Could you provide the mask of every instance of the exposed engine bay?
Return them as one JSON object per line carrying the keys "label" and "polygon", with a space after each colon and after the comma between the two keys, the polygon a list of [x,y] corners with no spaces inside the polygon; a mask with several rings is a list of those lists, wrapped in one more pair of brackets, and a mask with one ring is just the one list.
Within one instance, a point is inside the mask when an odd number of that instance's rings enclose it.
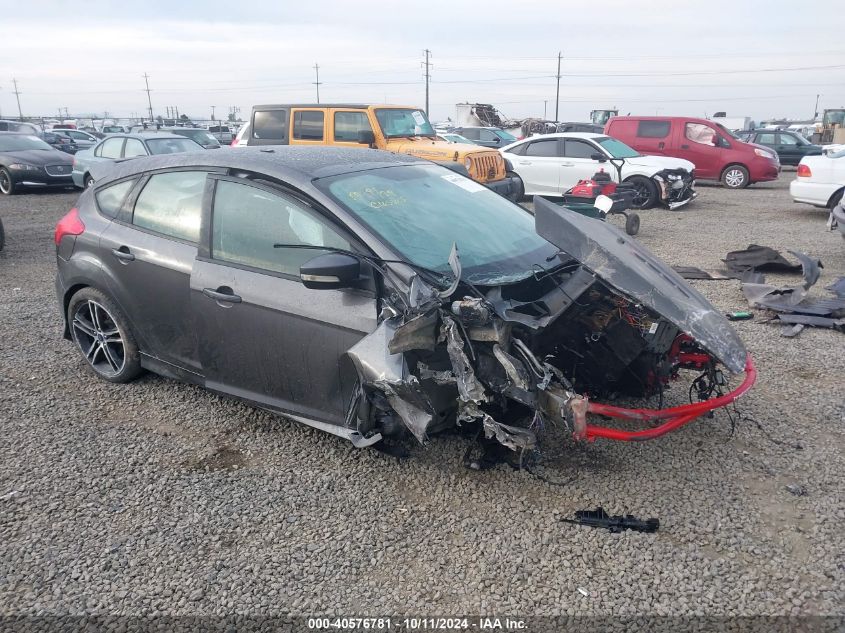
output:
{"label": "exposed engine bay", "polygon": [[653,178],[657,183],[659,188],[658,195],[660,201],[671,209],[675,209],[687,204],[697,197],[697,193],[694,190],[694,175],[686,169],[678,168],[676,169],[664,169],[654,175]]}
{"label": "exposed engine bay", "polygon": [[[461,283],[460,261],[455,248],[449,260],[456,278],[451,288],[438,291],[413,274],[410,279],[406,306],[384,304],[379,328],[346,352],[358,375],[358,387],[349,408],[347,424],[360,438],[391,437],[409,432],[423,444],[432,433],[454,425],[478,424],[487,438],[515,451],[535,450],[539,434],[548,424],[563,425],[577,438],[649,439],[648,436],[612,437],[622,431],[589,425],[588,413],[633,420],[662,420],[669,431],[706,411],[734,400],[753,384],[753,367],[739,338],[721,314],[665,264],[612,225],[566,211],[542,198],[535,198],[536,231],[561,250],[547,268],[519,281],[487,287]],[[691,408],[657,409],[618,409],[595,400],[658,397],[662,407],[663,393],[686,370],[694,370],[696,377],[689,388]],[[725,395],[727,380],[720,367],[734,373],[747,371],[742,388]]]}

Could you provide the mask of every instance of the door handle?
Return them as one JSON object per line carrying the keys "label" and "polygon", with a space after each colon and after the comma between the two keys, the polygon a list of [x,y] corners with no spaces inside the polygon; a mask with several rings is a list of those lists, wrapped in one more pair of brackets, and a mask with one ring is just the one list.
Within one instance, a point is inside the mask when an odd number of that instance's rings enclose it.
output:
{"label": "door handle", "polygon": [[663,149],[665,147],[665,143],[663,142],[659,142],[658,145],[658,149]]}
{"label": "door handle", "polygon": [[240,303],[242,300],[241,296],[235,294],[231,288],[227,286],[221,286],[216,289],[208,288],[204,288],[202,291],[203,294],[217,301],[232,303]]}
{"label": "door handle", "polygon": [[574,166],[574,163],[570,162],[564,162],[560,163],[560,166],[565,167],[570,167]]}
{"label": "door handle", "polygon": [[135,261],[135,256],[130,251],[128,247],[124,246],[120,246],[120,247],[116,249],[111,249],[114,256],[125,262]]}
{"label": "door handle", "polygon": [[529,161],[522,161],[517,164],[522,165],[524,166],[526,165],[530,165],[533,164]]}
{"label": "door handle", "polygon": [[683,144],[679,147],[681,147],[681,149],[689,149],[689,145],[687,144]]}

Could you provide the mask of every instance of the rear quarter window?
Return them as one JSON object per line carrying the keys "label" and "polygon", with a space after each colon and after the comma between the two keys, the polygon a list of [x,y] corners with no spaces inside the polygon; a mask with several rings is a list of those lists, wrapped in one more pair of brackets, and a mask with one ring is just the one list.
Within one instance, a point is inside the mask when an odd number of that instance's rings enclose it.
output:
{"label": "rear quarter window", "polygon": [[252,137],[256,139],[269,140],[285,140],[287,137],[287,110],[261,110],[255,111],[254,116],[252,130]]}
{"label": "rear quarter window", "polygon": [[671,125],[669,121],[639,121],[637,128],[637,137],[654,138],[664,138],[669,135]]}
{"label": "rear quarter window", "polygon": [[200,226],[203,194],[207,173],[198,171],[179,171],[152,175],[138,196],[134,209],[132,223],[137,226],[168,236],[195,243],[198,241]]}
{"label": "rear quarter window", "polygon": [[127,195],[137,180],[133,179],[114,184],[101,189],[96,192],[95,196],[97,207],[101,214],[107,217],[112,218],[117,217]]}

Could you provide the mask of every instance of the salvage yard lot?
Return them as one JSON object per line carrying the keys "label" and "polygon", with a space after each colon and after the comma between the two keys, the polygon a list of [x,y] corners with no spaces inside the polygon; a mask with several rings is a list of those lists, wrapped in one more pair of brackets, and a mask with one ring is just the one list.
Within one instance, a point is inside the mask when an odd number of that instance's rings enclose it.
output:
{"label": "salvage yard lot", "polygon": [[[724,410],[652,442],[576,445],[558,433],[548,438],[540,477],[502,465],[489,471],[466,470],[461,461],[470,441],[457,435],[439,436],[400,461],[197,388],[150,375],[128,385],[112,385],[93,378],[70,343],[63,340],[54,290],[54,223],[74,204],[77,194],[45,193],[0,198],[8,245],[0,255],[0,598],[4,614],[66,613],[269,614],[693,614],[724,615],[845,613],[845,537],[845,427],[843,333],[808,328],[796,339],[782,338],[776,326],[751,321],[735,324],[759,367],[758,385],[737,405],[743,415],[734,428]],[[825,267],[813,294],[845,272],[845,242],[825,229],[826,212],[791,203],[787,188],[792,172],[777,181],[738,191],[699,185],[700,198],[678,213],[659,209],[643,212],[639,239],[669,264],[715,269],[727,252],[753,244],[803,251],[822,260]],[[575,511],[602,505],[608,512],[660,518],[658,534],[615,534],[561,523]],[[701,281],[694,285],[723,312],[748,309],[737,281]],[[683,403],[688,385],[677,384],[669,402]],[[799,276],[767,275],[769,281],[795,283]]]}

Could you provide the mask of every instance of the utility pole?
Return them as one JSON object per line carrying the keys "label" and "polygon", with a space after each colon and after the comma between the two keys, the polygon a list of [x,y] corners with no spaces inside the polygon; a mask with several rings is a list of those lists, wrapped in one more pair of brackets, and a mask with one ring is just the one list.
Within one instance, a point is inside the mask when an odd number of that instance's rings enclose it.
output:
{"label": "utility pole", "polygon": [[14,94],[16,95],[17,103],[19,111],[19,117],[22,122],[23,118],[20,102],[20,92],[18,88],[17,81],[14,77],[13,79],[13,84],[15,89]]}
{"label": "utility pole", "polygon": [[217,120],[215,118],[215,110],[216,106],[212,105],[211,108],[211,120],[213,121]]}
{"label": "utility pole", "polygon": [[319,66],[316,62],[314,67],[316,75],[316,81],[312,82],[316,87],[316,101],[318,105],[320,103],[319,88],[321,83],[319,79]]}
{"label": "utility pole", "polygon": [[431,52],[428,48],[424,50],[425,60],[423,64],[425,71],[424,78],[425,76],[425,111],[427,117],[429,114],[429,105],[430,83],[431,74],[430,73],[430,60]]}
{"label": "utility pole", "polygon": [[547,119],[547,100],[544,100],[544,119]]}
{"label": "utility pole", "polygon": [[557,59],[557,71],[556,78],[557,82],[556,93],[555,116],[555,122],[557,123],[559,120],[559,97],[560,89],[561,69],[561,65],[562,53],[559,51]]}
{"label": "utility pole", "polygon": [[816,100],[814,114],[814,120],[818,118],[818,104],[819,102],[820,94],[816,94]]}
{"label": "utility pole", "polygon": [[144,73],[143,77],[145,78],[145,83],[146,87],[145,89],[147,93],[148,99],[149,111],[150,121],[153,122],[153,110],[151,102],[149,83],[148,82],[149,77],[147,73]]}

